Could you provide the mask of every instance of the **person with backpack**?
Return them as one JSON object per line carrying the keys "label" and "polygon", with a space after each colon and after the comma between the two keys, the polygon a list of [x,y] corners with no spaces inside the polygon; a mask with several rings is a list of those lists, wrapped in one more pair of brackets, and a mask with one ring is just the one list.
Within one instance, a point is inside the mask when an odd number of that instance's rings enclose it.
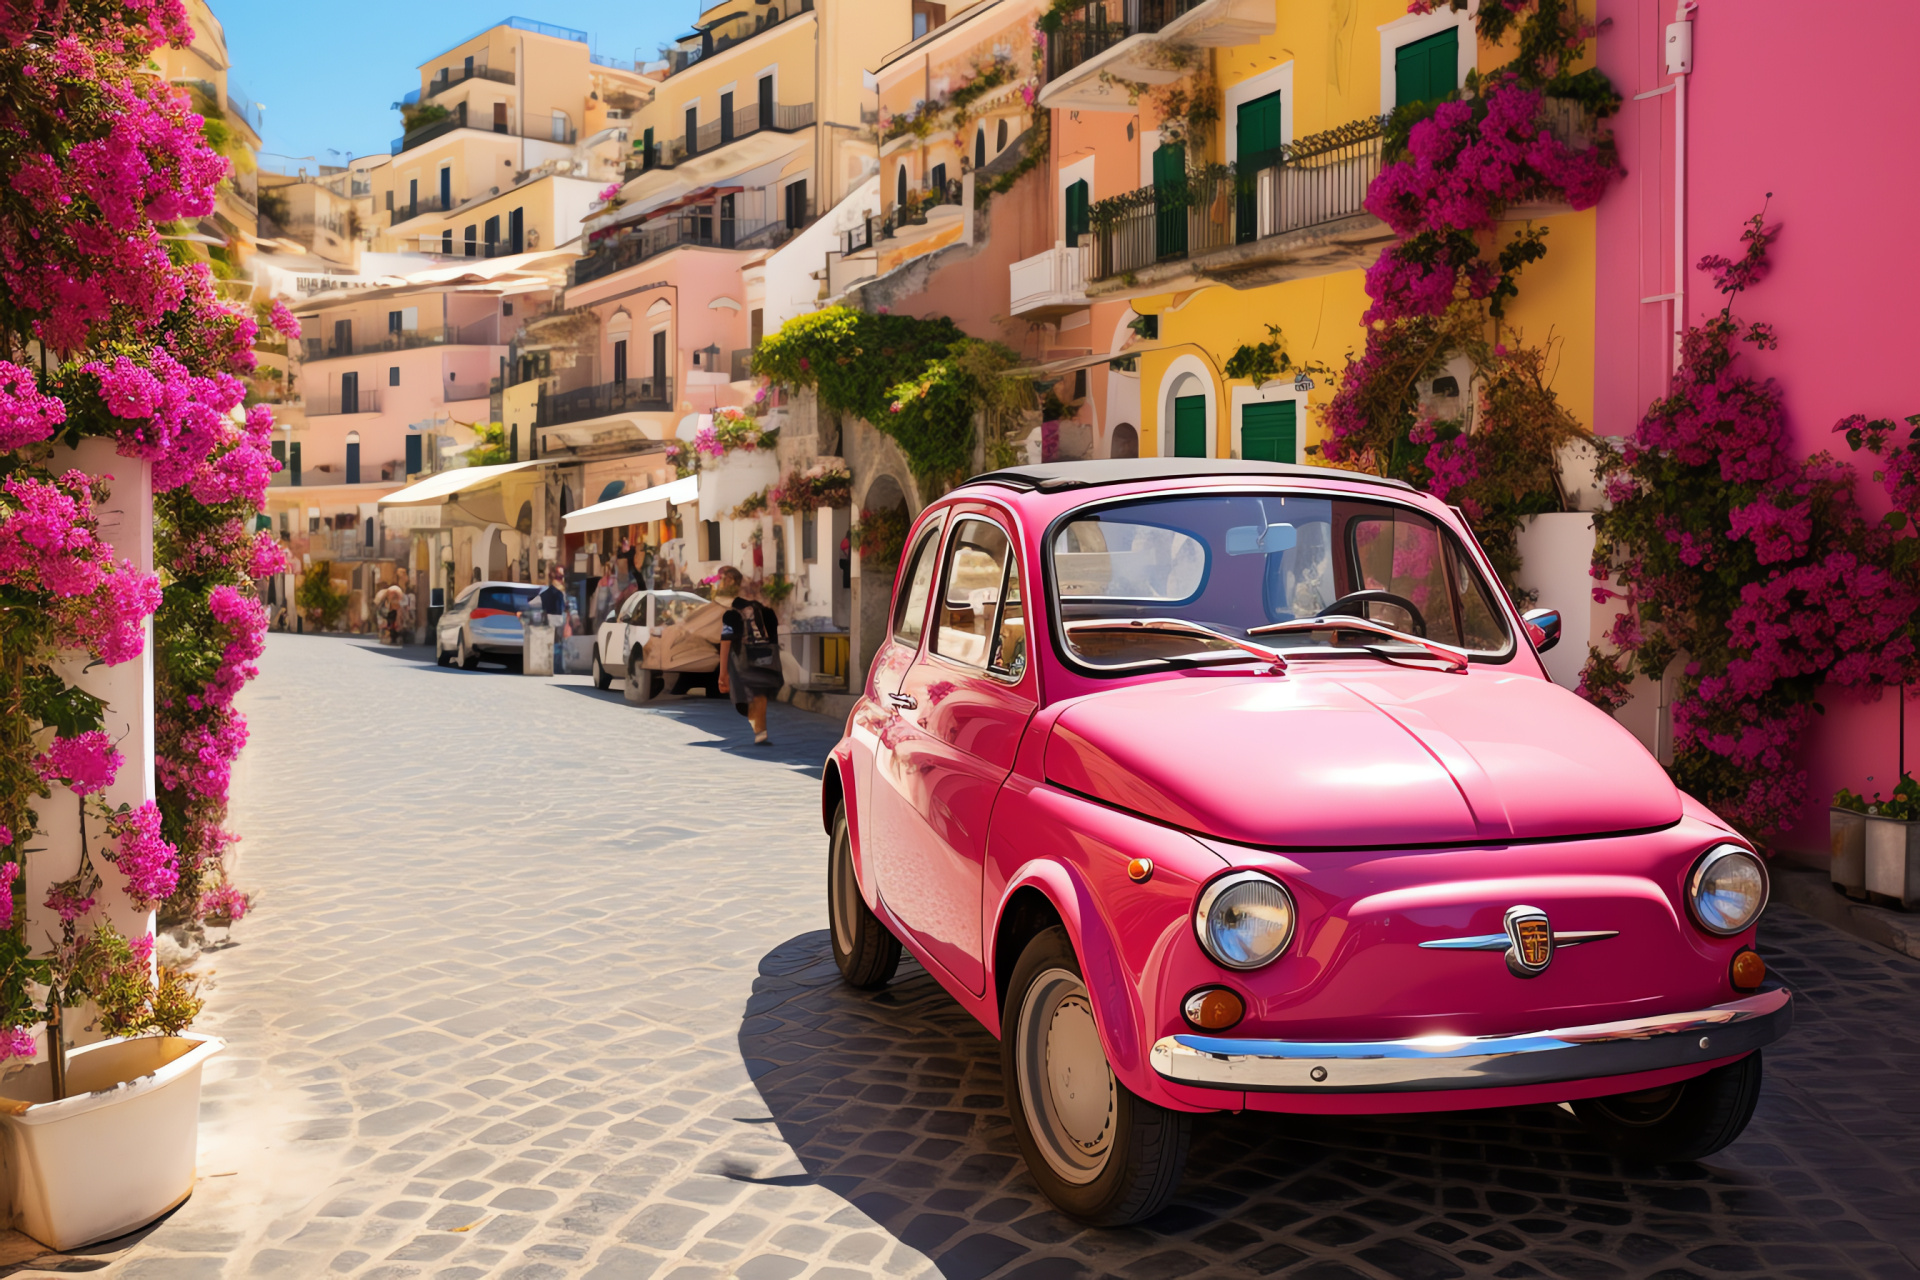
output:
{"label": "person with backpack", "polygon": [[733,599],[722,619],[718,692],[732,699],[738,712],[749,719],[757,746],[771,742],[767,731],[767,700],[785,684],[778,639],[778,621],[773,609],[760,600],[759,582],[746,582],[738,569],[724,565],[719,572],[714,594],[715,600]]}

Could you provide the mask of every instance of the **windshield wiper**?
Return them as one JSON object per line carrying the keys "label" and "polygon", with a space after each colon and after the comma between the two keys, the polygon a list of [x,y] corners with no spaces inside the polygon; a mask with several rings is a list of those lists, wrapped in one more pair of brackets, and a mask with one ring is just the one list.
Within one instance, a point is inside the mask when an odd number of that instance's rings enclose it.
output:
{"label": "windshield wiper", "polygon": [[[1093,619],[1066,623],[1066,631],[1113,632],[1149,631],[1202,636],[1222,642],[1268,663],[1273,674],[1282,674],[1286,669],[1286,659],[1277,651],[1247,642],[1203,624],[1179,618],[1150,618],[1146,619]],[[1243,660],[1239,655],[1223,655],[1194,654],[1173,658],[1155,658],[1109,665],[1116,667],[1203,661],[1215,656]]]}
{"label": "windshield wiper", "polygon": [[[1249,630],[1248,635],[1263,635],[1305,631],[1348,630],[1366,631],[1421,648],[1434,658],[1448,664],[1448,669],[1456,672],[1468,670],[1469,656],[1463,651],[1428,639],[1411,635],[1370,619],[1342,615],[1334,617],[1298,619],[1260,626]],[[1378,646],[1362,646],[1363,650],[1389,661],[1399,661],[1392,654],[1381,651]]]}

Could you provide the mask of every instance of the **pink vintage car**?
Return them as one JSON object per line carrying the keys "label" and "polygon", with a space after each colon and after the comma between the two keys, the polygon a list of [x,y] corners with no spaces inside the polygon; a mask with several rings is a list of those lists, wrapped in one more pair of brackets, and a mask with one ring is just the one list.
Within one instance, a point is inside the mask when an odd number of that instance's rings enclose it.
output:
{"label": "pink vintage car", "polygon": [[1097,1225],[1137,1221],[1165,1204],[1180,1180],[1193,1112],[1375,1113],[1566,1103],[1612,1149],[1646,1159],[1697,1159],[1735,1140],[1754,1112],[1762,1048],[1790,1027],[1791,1003],[1752,947],[1769,880],[1748,842],[1683,793],[1625,728],[1548,679],[1538,655],[1560,637],[1557,614],[1518,615],[1463,521],[1447,506],[1400,483],[1322,469],[1185,458],[1029,466],[982,475],[926,508],[902,554],[889,635],[824,774],[832,951],[847,982],[868,989],[891,979],[904,946],[1001,1041],[1009,1111],[1035,1181],[1062,1212]]}

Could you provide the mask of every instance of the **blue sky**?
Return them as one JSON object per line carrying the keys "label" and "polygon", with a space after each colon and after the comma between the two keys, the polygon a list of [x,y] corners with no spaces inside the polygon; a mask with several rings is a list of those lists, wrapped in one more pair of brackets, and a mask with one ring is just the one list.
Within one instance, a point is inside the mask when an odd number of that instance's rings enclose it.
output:
{"label": "blue sky", "polygon": [[697,0],[563,0],[516,8],[506,0],[498,10],[360,0],[294,3],[283,0],[213,0],[214,10],[225,26],[232,61],[231,84],[265,106],[265,151],[289,156],[262,155],[263,167],[291,171],[303,164],[342,164],[344,152],[360,155],[383,152],[401,131],[399,116],[390,106],[417,85],[416,65],[510,14],[588,31],[594,51],[630,60],[638,46],[644,58],[653,58],[660,44],[685,32],[704,6]]}

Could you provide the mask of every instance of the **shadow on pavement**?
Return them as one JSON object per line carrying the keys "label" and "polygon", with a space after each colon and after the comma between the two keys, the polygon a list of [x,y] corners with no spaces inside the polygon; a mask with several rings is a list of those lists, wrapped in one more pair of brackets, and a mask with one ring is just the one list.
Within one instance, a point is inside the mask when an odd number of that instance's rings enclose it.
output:
{"label": "shadow on pavement", "polygon": [[1249,1113],[1199,1117],[1184,1185],[1175,1203],[1144,1225],[1118,1230],[1086,1229],[1048,1208],[1024,1169],[1004,1112],[997,1043],[910,958],[889,988],[866,994],[842,986],[823,931],[797,936],[766,954],[738,1037],[744,1061],[784,1138],[812,1181],[845,1198],[899,1240],[927,1254],[947,1277],[1180,1276],[1218,1266],[1243,1274],[1346,1280],[1384,1276],[1437,1280],[1466,1275],[1595,1277],[1737,1275],[1822,1274],[1912,1274],[1897,1252],[1875,1240],[1831,1199],[1785,1201],[1813,1190],[1777,1149],[1753,1135],[1708,1166],[1627,1167],[1597,1149],[1570,1115],[1555,1107],[1370,1118],[1308,1118]]}

